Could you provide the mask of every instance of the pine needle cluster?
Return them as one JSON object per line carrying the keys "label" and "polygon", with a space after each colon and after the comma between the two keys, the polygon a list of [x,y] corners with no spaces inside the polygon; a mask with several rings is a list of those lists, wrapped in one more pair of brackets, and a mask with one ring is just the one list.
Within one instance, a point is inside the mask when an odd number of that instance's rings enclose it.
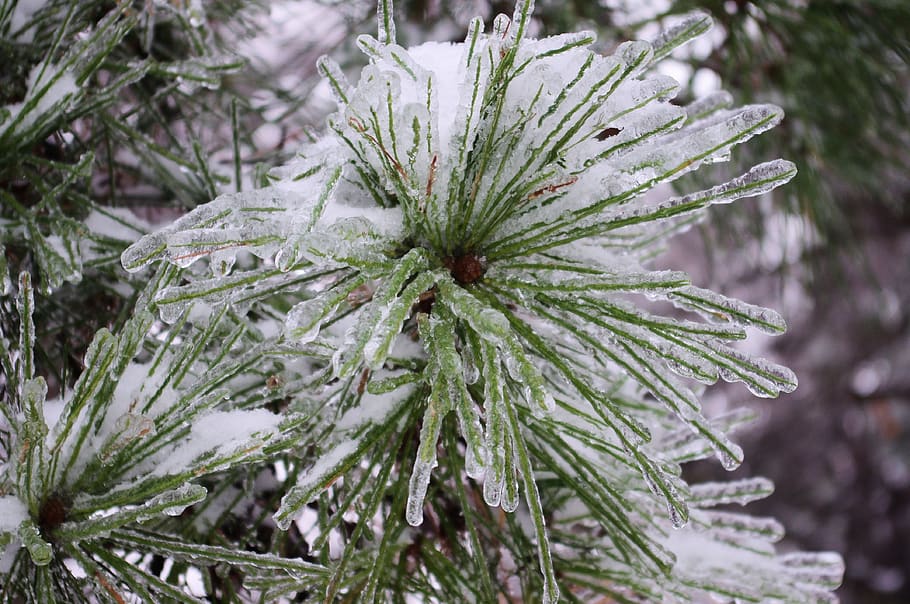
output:
{"label": "pine needle cluster", "polygon": [[[329,58],[318,65],[338,104],[325,134],[271,173],[263,188],[223,193],[202,159],[197,172],[214,198],[123,250],[121,263],[142,284],[129,318],[114,332],[96,332],[75,386],[51,402],[35,364],[34,295],[28,270],[14,284],[2,265],[19,327],[16,342],[4,343],[3,538],[6,600],[96,599],[192,602],[205,595],[228,601],[322,600],[401,601],[414,596],[430,601],[693,601],[707,593],[738,601],[831,601],[844,569],[837,554],[776,553],[784,529],[776,522],[729,509],[770,494],[771,482],[761,478],[691,485],[681,478],[681,464],[714,455],[727,470],[739,466],[743,452],[727,435],[751,417],[742,409],[706,418],[697,395],[718,379],[743,383],[754,395],[772,397],[797,387],[792,371],[735,348],[751,328],[777,335],[786,329],[779,314],[697,287],[682,273],[650,268],[664,241],[700,220],[708,206],[766,193],[795,176],[794,164],[780,159],[758,165],[729,181],[679,196],[662,186],[706,164],[728,160],[733,148],[779,123],[783,112],[773,104],[732,107],[729,94],[717,93],[683,107],[672,102],[679,84],[651,69],[659,60],[712,26],[708,15],[693,12],[651,41],[625,42],[609,57],[591,52],[592,32],[530,38],[534,2],[519,0],[511,17],[499,15],[489,31],[475,18],[463,43],[399,46],[391,0],[379,1],[377,37],[361,35],[356,43],[371,61],[353,85]],[[194,594],[190,575],[201,576],[204,594]]]}

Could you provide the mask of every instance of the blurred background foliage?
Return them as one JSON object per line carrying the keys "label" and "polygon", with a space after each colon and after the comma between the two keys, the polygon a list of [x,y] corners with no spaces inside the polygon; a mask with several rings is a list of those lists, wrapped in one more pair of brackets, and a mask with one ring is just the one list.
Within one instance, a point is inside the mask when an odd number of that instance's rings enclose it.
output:
{"label": "blurred background foliage", "polygon": [[[695,8],[711,13],[717,25],[705,40],[676,58],[673,74],[682,82],[681,103],[723,86],[740,103],[772,101],[784,107],[787,118],[781,126],[737,152],[726,171],[782,156],[797,163],[801,173],[791,184],[762,199],[723,208],[676,242],[665,260],[691,273],[700,284],[752,302],[782,309],[791,324],[787,337],[766,345],[768,354],[796,370],[802,383],[795,395],[762,404],[765,419],[743,439],[747,453],[742,475],[766,475],[775,481],[778,492],[753,510],[782,519],[794,548],[843,552],[848,570],[840,595],[845,603],[910,602],[910,287],[910,3],[905,0],[651,0],[537,0],[536,36],[592,28],[606,53],[627,38],[652,37],[664,23]],[[69,49],[61,40],[82,39],[106,18],[113,24],[107,38],[74,66],[84,78],[84,95],[62,112],[0,144],[0,243],[11,274],[30,269],[54,295],[38,298],[39,373],[56,376],[57,388],[77,378],[87,342],[99,326],[117,326],[129,315],[136,293],[119,266],[119,252],[136,236],[225,191],[254,186],[269,168],[289,158],[301,142],[312,139],[332,107],[316,76],[315,58],[327,52],[352,70],[362,63],[351,35],[374,30],[373,0],[110,2],[43,2],[30,37],[13,30],[7,18],[16,2],[0,1],[0,105],[23,100],[30,72],[37,64],[65,62]],[[410,46],[428,39],[462,40],[469,17],[511,13],[513,1],[463,0],[397,0],[399,38]],[[0,311],[5,331],[15,333],[16,312],[3,300]],[[256,535],[253,521],[246,538],[254,550],[273,537]],[[697,465],[688,471],[707,479],[717,468]],[[721,406],[727,391],[717,388],[713,399]]]}

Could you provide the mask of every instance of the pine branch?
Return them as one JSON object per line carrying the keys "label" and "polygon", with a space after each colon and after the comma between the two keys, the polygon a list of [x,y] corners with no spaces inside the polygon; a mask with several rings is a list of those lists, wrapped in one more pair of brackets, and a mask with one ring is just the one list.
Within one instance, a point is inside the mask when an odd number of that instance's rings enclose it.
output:
{"label": "pine branch", "polygon": [[[198,87],[215,86],[239,65],[220,53],[197,5],[93,14],[101,7],[40,10],[22,31],[51,31],[20,105],[0,115],[10,160],[0,177],[27,179],[29,191],[4,190],[4,241],[24,257],[0,260],[0,359],[4,372],[0,450],[0,543],[4,544],[1,598],[40,601],[73,598],[198,601],[189,576],[201,575],[206,597],[234,601],[292,599],[437,600],[691,601],[710,593],[742,600],[831,601],[844,569],[837,554],[777,554],[780,523],[731,511],[772,491],[765,478],[687,485],[680,464],[713,456],[728,470],[740,465],[743,453],[728,434],[750,418],[743,411],[707,418],[698,399],[705,384],[738,380],[759,397],[795,389],[792,371],[734,348],[750,326],[775,336],[787,328],[779,314],[697,287],[682,273],[651,268],[660,243],[702,218],[710,206],[770,192],[796,175],[794,164],[776,159],[694,192],[664,198],[656,187],[730,159],[734,148],[778,124],[783,112],[771,104],[734,108],[722,93],[687,105],[670,103],[680,85],[654,71],[656,63],[711,26],[703,12],[680,19],[653,41],[626,42],[607,57],[592,52],[592,32],[533,39],[534,2],[520,1],[485,34],[482,19],[472,20],[464,44],[399,47],[392,1],[378,2],[378,35],[356,38],[369,63],[353,86],[336,63],[324,58],[317,64],[339,106],[326,131],[252,189],[243,183],[241,102],[215,103],[214,119],[228,123],[232,164],[219,170],[192,118],[206,107]],[[135,291],[113,326],[94,330],[77,372],[49,381],[41,346],[48,302],[33,294],[32,253],[46,294],[103,267],[119,289],[128,281],[110,263],[119,254]],[[111,203],[137,201],[117,184],[125,174],[156,182],[155,196],[191,211],[151,234],[99,200],[98,170],[107,175]],[[65,158],[36,158],[31,149],[57,130],[76,142]],[[74,50],[64,44],[74,32],[83,32]],[[88,137],[72,121],[91,123]],[[11,19],[0,10],[0,32]]]}
{"label": "pine branch", "polygon": [[[678,467],[663,452],[653,430],[670,426],[669,412],[730,469],[741,463],[742,451],[702,414],[695,393],[681,378],[739,380],[759,395],[772,396],[797,386],[790,370],[743,354],[723,343],[744,337],[743,324],[779,334],[785,326],[777,314],[691,286],[684,275],[651,271],[643,266],[657,240],[710,205],[768,192],[796,175],[790,162],[771,162],[708,190],[655,203],[643,194],[706,163],[725,160],[733,147],[778,124],[782,111],[768,104],[729,109],[710,101],[686,109],[669,103],[677,84],[647,71],[655,61],[708,27],[706,15],[693,15],[655,41],[622,44],[611,58],[587,52],[591,34],[534,40],[526,37],[533,3],[519,3],[511,20],[501,15],[487,36],[475,20],[463,45],[402,48],[394,43],[390,3],[382,2],[379,39],[361,35],[357,43],[371,61],[355,87],[346,83],[337,66],[324,59],[320,65],[342,107],[329,121],[330,132],[273,175],[274,184],[259,191],[223,195],[124,251],[123,265],[134,271],[161,257],[183,267],[212,254],[214,279],[173,293],[176,301],[197,295],[230,304],[242,298],[258,274],[276,291],[303,273],[331,275],[303,289],[304,300],[289,312],[286,336],[305,346],[319,341],[334,351],[323,375],[337,384],[324,394],[326,420],[341,418],[323,452],[286,496],[275,519],[283,527],[341,476],[350,480],[392,434],[415,433],[417,442],[403,515],[412,526],[434,518],[433,468],[444,464],[437,446],[452,411],[463,440],[464,474],[481,480],[485,501],[510,513],[518,508],[518,483],[523,484],[533,534],[512,537],[537,546],[543,580],[525,576],[524,596],[556,601],[559,565],[569,558],[553,548],[546,503],[557,495],[535,464],[558,476],[582,507],[593,512],[617,556],[610,561],[643,576],[628,592],[690,594],[710,585],[685,578],[665,529],[647,512],[663,504],[676,527],[692,521]],[[467,576],[421,547],[428,580],[403,589],[449,597],[474,588]],[[701,320],[683,320],[645,312],[626,301],[629,294],[645,294],[695,312]],[[278,270],[224,277],[240,249],[276,264]],[[759,599],[779,589],[759,581],[744,588]],[[349,544],[340,566],[354,579],[356,554]],[[698,521],[722,527],[740,520],[697,513]],[[746,523],[741,533],[766,539],[761,523]],[[794,602],[809,593],[788,583]],[[364,509],[375,510],[375,499],[364,491]],[[457,540],[480,541],[476,528]],[[416,404],[423,418],[399,412]],[[456,87],[442,78],[457,68]],[[601,454],[615,473],[592,461]],[[328,592],[340,590],[340,569]],[[371,579],[369,593],[379,593],[378,579]],[[577,454],[568,442],[588,443]]]}

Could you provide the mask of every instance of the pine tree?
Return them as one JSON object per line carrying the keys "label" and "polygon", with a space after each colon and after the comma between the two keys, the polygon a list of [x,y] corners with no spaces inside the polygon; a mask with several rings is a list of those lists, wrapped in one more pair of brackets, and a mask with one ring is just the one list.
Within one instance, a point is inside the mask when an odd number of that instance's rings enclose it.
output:
{"label": "pine tree", "polygon": [[[776,553],[781,525],[725,508],[767,496],[773,487],[763,478],[689,485],[681,478],[681,464],[714,455],[727,470],[739,465],[743,453],[727,434],[751,419],[744,409],[706,418],[697,398],[705,384],[738,380],[757,396],[771,397],[797,387],[792,371],[732,347],[751,328],[777,335],[786,328],[779,314],[694,286],[684,273],[649,268],[665,240],[701,220],[708,206],[766,193],[795,176],[795,165],[782,159],[761,164],[722,184],[676,196],[663,187],[704,164],[727,160],[733,147],[778,124],[783,113],[773,105],[732,106],[723,92],[682,106],[671,103],[679,84],[651,69],[660,59],[712,26],[707,14],[692,13],[651,41],[627,42],[606,58],[592,52],[590,31],[533,40],[528,33],[534,2],[519,1],[511,18],[500,14],[487,34],[482,19],[472,20],[465,43],[398,46],[391,0],[379,1],[379,34],[356,39],[370,62],[353,86],[327,57],[318,64],[339,105],[324,134],[268,175],[263,187],[225,193],[196,145],[194,170],[212,199],[126,248],[121,258],[138,291],[129,315],[115,330],[96,331],[75,385],[51,402],[34,357],[39,345],[31,271],[23,269],[15,283],[5,262],[0,268],[8,303],[4,311],[4,404],[2,512],[4,600],[198,601],[204,595],[226,601],[324,600],[403,601],[409,596],[430,601],[694,601],[705,593],[739,601],[831,601],[844,569],[837,554]],[[31,85],[36,113],[61,112],[82,89],[68,85],[62,95],[37,75]],[[204,593],[195,593],[191,576],[200,577]]]}

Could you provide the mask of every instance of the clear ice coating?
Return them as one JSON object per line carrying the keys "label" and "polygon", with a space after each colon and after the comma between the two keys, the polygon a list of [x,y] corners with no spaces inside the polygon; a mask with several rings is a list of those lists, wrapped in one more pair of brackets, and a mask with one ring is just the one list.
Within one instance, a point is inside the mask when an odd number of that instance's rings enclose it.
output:
{"label": "clear ice coating", "polygon": [[[528,449],[525,431],[508,429],[512,412],[524,426],[565,428],[551,416],[577,413],[572,427],[602,445],[598,452],[581,448],[616,490],[627,487],[648,501],[657,516],[665,505],[673,530],[668,537],[645,522],[624,527],[636,545],[661,538],[670,545],[648,549],[649,559],[681,572],[690,587],[752,601],[780,594],[770,573],[746,587],[724,581],[710,560],[686,559],[688,551],[772,557],[778,524],[705,510],[714,505],[749,502],[770,493],[771,484],[761,478],[686,487],[677,464],[713,453],[728,470],[742,463],[742,450],[725,435],[736,422],[703,416],[698,382],[739,381],[757,396],[776,396],[797,386],[790,370],[732,347],[752,327],[773,335],[787,329],[781,315],[692,285],[686,275],[647,267],[660,241],[702,217],[707,207],[769,192],[795,176],[795,165],[782,159],[763,163],[722,184],[666,198],[644,195],[706,164],[729,160],[734,147],[780,122],[783,112],[774,105],[733,106],[731,95],[721,91],[682,107],[671,102],[680,85],[651,69],[654,63],[710,27],[710,18],[699,12],[679,21],[652,41],[623,42],[610,57],[589,50],[595,35],[585,32],[536,40],[528,37],[534,2],[518,1],[512,18],[500,14],[487,34],[480,18],[471,22],[464,43],[398,46],[391,0],[379,1],[377,36],[359,36],[357,46],[371,61],[352,85],[335,62],[322,58],[317,66],[339,106],[324,137],[300,150],[297,159],[271,173],[270,187],[223,195],[125,250],[122,261],[133,272],[160,258],[185,268],[206,257],[212,276],[165,290],[157,299],[162,318],[176,322],[193,301],[245,310],[258,289],[277,292],[308,270],[318,275],[287,314],[285,337],[300,345],[331,337],[331,377],[344,382],[365,374],[367,395],[396,397],[410,383],[427,393],[418,449],[409,479],[405,517],[411,525],[421,524],[443,419],[452,411],[464,442],[466,474],[482,482],[484,501],[511,513],[519,506],[519,479],[533,481],[519,453]],[[274,520],[286,529],[301,506],[354,464],[363,442],[357,434],[342,433],[286,496]],[[788,562],[793,580],[784,587],[802,597],[799,582],[813,572],[819,590],[839,576],[836,560],[793,558]],[[242,249],[263,259],[264,272],[234,271],[235,257]],[[690,315],[662,315],[637,297],[672,303]],[[413,365],[391,368],[392,350],[405,345]],[[626,556],[607,545],[606,565]],[[544,574],[546,538],[538,540]],[[471,272],[456,268],[467,257]]]}
{"label": "clear ice coating", "polygon": [[46,566],[53,560],[53,547],[43,539],[40,530],[31,519],[26,519],[18,526],[17,536],[27,551],[33,563],[38,566]]}
{"label": "clear ice coating", "polygon": [[288,312],[286,319],[286,327],[291,337],[301,343],[307,343],[313,341],[317,336],[323,322],[331,316],[337,308],[347,301],[354,290],[364,285],[366,280],[362,277],[351,280],[343,286],[334,287],[324,294],[298,303]]}
{"label": "clear ice coating", "polygon": [[406,521],[413,526],[419,526],[423,520],[423,507],[432,471],[436,464],[436,444],[439,438],[442,421],[445,411],[439,408],[441,403],[435,398],[431,398],[423,419],[423,424],[420,434],[420,442],[409,482],[409,488],[406,506]]}
{"label": "clear ice coating", "polygon": [[363,356],[365,364],[372,369],[378,369],[383,365],[391,350],[394,342],[401,330],[402,325],[411,313],[412,306],[419,301],[421,295],[430,290],[439,277],[436,273],[426,272],[419,275],[405,287],[400,296],[394,300],[382,311],[380,319],[363,348]]}
{"label": "clear ice coating", "polygon": [[161,512],[169,516],[177,516],[181,514],[191,505],[200,501],[205,498],[207,491],[203,486],[191,484],[186,484],[179,488],[161,495],[152,500],[147,504],[149,508],[162,508]]}

